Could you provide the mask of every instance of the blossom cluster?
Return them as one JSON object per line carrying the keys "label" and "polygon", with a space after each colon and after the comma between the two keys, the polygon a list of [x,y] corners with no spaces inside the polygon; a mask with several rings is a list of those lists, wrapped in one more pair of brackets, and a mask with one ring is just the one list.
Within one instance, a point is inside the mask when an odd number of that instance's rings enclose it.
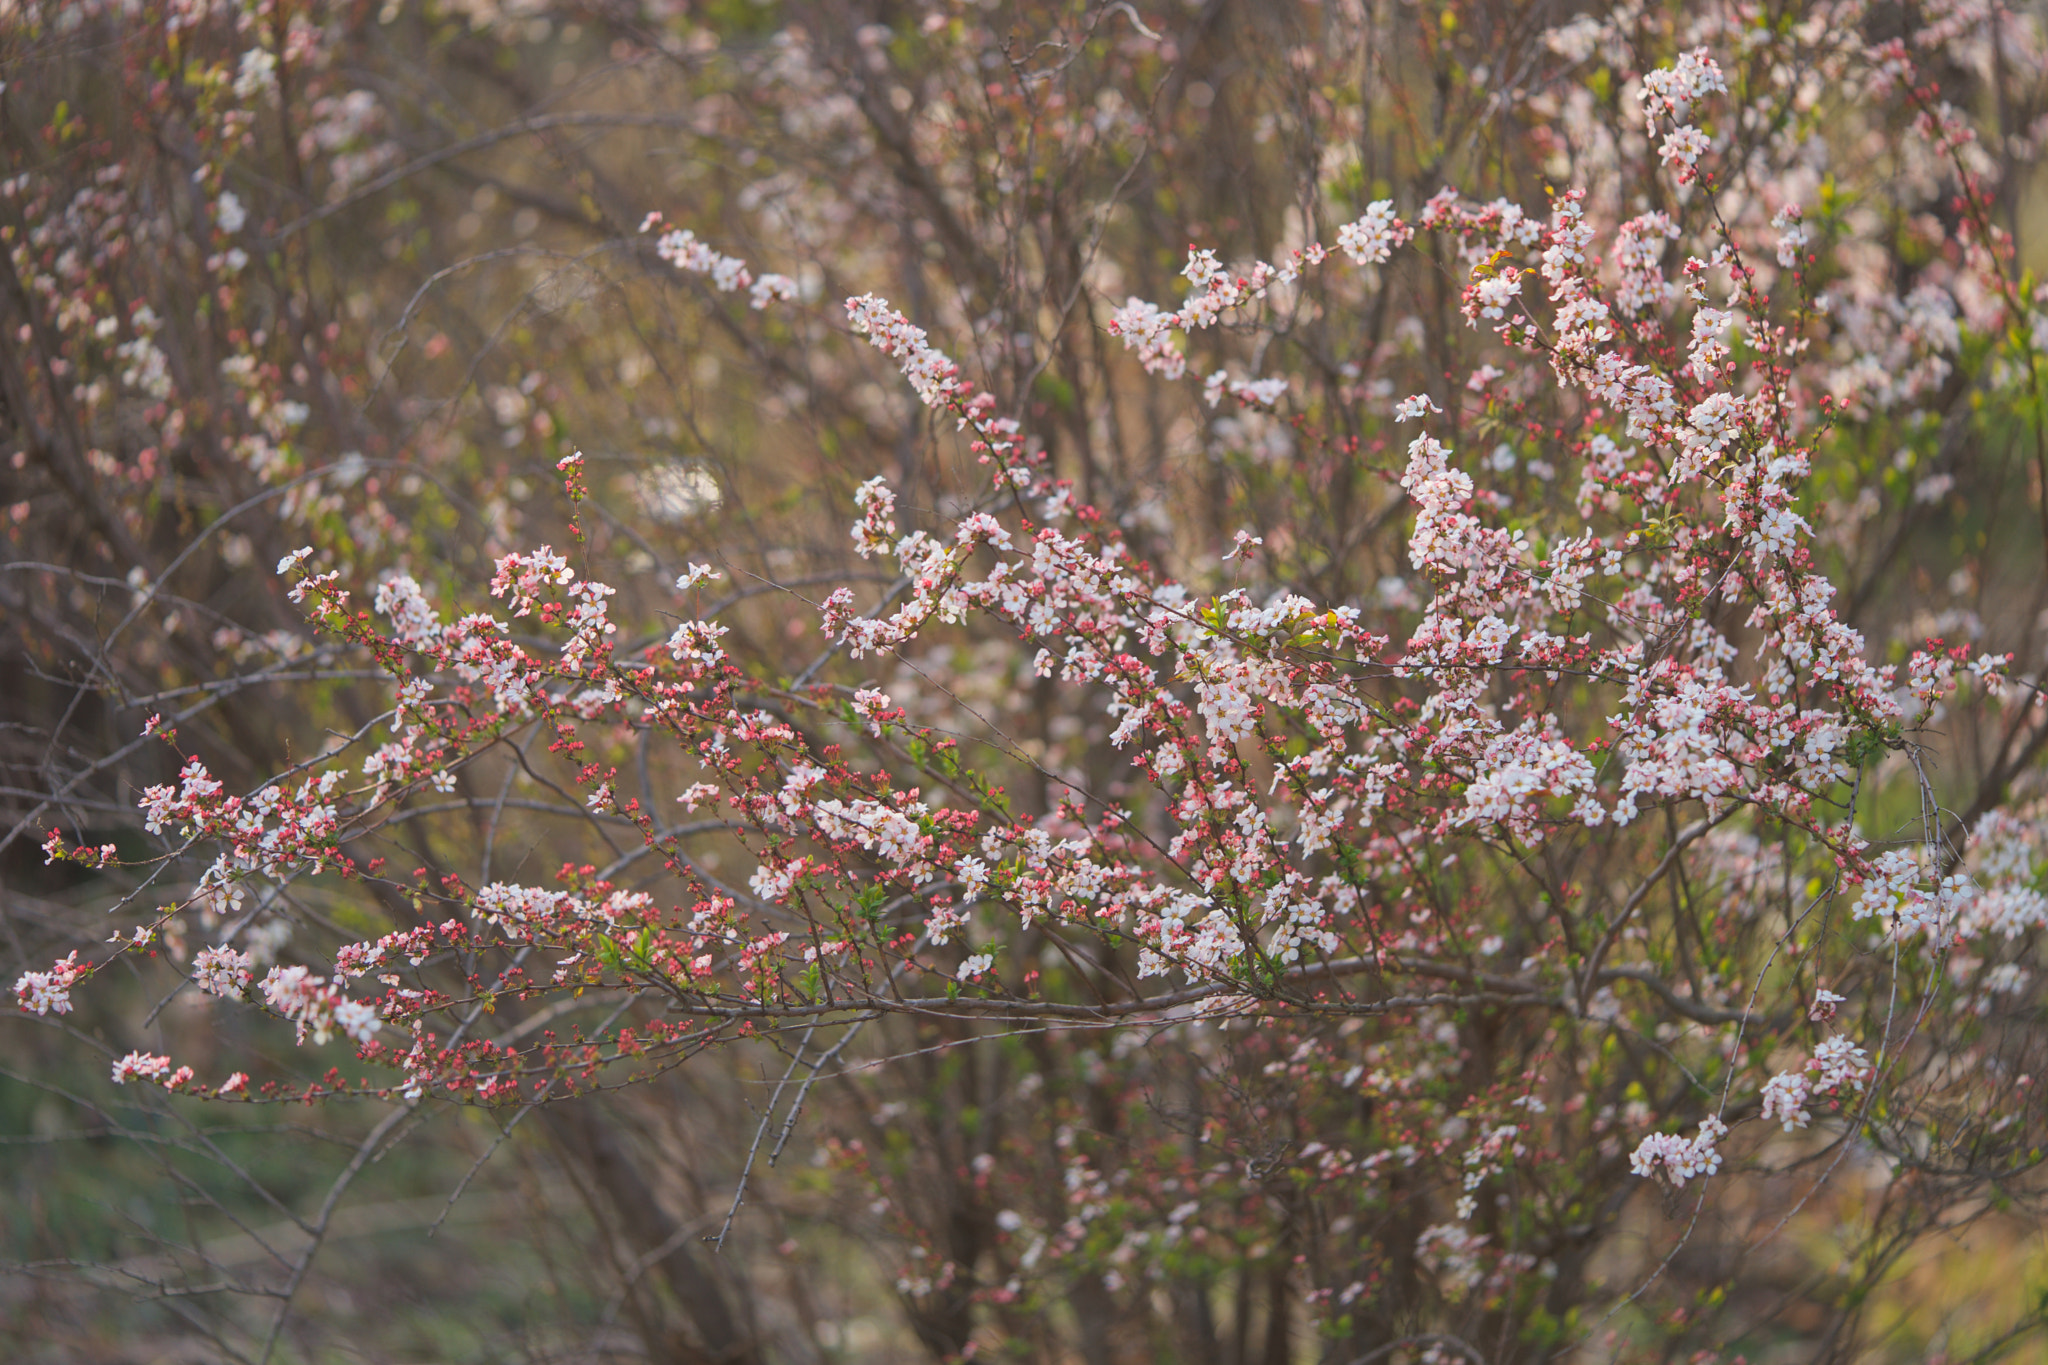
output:
{"label": "blossom cluster", "polygon": [[77,951],[73,950],[66,957],[55,962],[50,970],[42,972],[25,972],[15,981],[14,990],[19,1007],[39,1015],[68,1013],[72,1011],[71,989],[88,968],[77,961]]}
{"label": "blossom cluster", "polygon": [[1667,1183],[1673,1188],[1681,1188],[1691,1179],[1708,1177],[1719,1171],[1722,1161],[1716,1144],[1728,1133],[1727,1125],[1713,1114],[1701,1120],[1697,1134],[1690,1140],[1674,1134],[1653,1134],[1645,1138],[1631,1155],[1631,1170],[1638,1176]]}

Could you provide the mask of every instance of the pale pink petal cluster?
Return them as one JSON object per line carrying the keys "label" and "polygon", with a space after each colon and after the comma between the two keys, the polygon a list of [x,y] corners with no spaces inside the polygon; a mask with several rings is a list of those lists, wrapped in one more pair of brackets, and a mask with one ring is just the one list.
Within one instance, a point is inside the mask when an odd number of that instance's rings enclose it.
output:
{"label": "pale pink petal cluster", "polygon": [[77,951],[73,950],[67,957],[56,961],[50,970],[42,972],[25,972],[15,981],[14,990],[20,1008],[40,1015],[68,1013],[72,1011],[71,988],[87,970],[87,965],[77,963]]}
{"label": "pale pink petal cluster", "polygon": [[1721,1157],[1716,1146],[1729,1129],[1717,1116],[1709,1115],[1701,1121],[1695,1138],[1685,1139],[1675,1134],[1654,1133],[1644,1138],[1631,1155],[1631,1171],[1638,1176],[1657,1180],[1678,1189],[1692,1179],[1711,1176],[1721,1168]]}

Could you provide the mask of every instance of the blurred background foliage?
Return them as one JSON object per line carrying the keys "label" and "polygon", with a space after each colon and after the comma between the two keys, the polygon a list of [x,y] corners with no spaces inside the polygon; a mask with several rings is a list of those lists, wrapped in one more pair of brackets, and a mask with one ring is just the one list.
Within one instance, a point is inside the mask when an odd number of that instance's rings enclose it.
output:
{"label": "blurred background foliage", "polygon": [[[581,449],[593,492],[578,568],[620,587],[619,619],[659,622],[687,562],[724,566],[734,655],[788,676],[821,647],[810,602],[842,583],[884,586],[844,533],[854,486],[886,474],[915,525],[965,505],[985,476],[842,323],[843,297],[886,294],[1019,413],[1060,470],[1150,558],[1201,584],[1240,525],[1264,535],[1274,577],[1320,599],[1408,607],[1390,399],[1471,370],[1484,347],[1457,317],[1454,272],[1428,245],[1345,308],[1303,316],[1262,363],[1303,377],[1314,419],[1209,414],[1194,391],[1146,382],[1102,328],[1126,295],[1171,301],[1189,240],[1237,260],[1320,239],[1384,196],[1410,217],[1441,184],[1533,205],[1585,155],[1562,111],[1575,89],[1614,116],[1625,72],[1557,63],[1542,37],[1574,17],[1561,3],[889,3],[885,0],[374,0],[316,5],[18,0],[0,7],[0,112],[10,244],[54,223],[58,297],[14,273],[4,284],[8,564],[0,575],[4,928],[9,969],[104,939],[104,909],[138,878],[42,865],[47,825],[144,855],[132,796],[175,769],[134,735],[159,710],[231,785],[246,786],[370,723],[385,703],[283,600],[268,566],[310,540],[364,583],[403,568],[437,600],[477,603],[494,556],[568,538],[556,460]],[[189,1061],[255,1057],[280,1082],[351,1065],[346,1045],[293,1050],[275,1028],[136,979],[61,1020],[0,1020],[0,1356],[26,1362],[893,1361],[919,1358],[1257,1363],[1364,1359],[1434,1293],[1396,1253],[1370,1292],[1385,1321],[1316,1335],[1298,1267],[1361,1240],[1412,1247],[1422,1214],[1332,1192],[1280,1154],[1365,1117],[1313,1112],[1285,1068],[1292,1040],[1258,1032],[1205,1048],[1150,1048],[1143,1034],[986,1033],[964,1020],[878,1026],[847,1058],[893,1064],[819,1086],[782,1163],[752,1170],[745,1208],[713,1251],[786,1054],[764,1037],[574,1107],[410,1112],[370,1103],[224,1108],[106,1084],[107,1059],[148,1040]],[[1547,1329],[1504,1355],[1749,1360],[2039,1358],[2048,1247],[2018,1188],[1928,1200],[1859,1154],[1767,1254],[1744,1258],[1742,1229],[1798,1196],[1790,1181],[1742,1186],[1643,1298],[1614,1304],[1663,1258],[1674,1213],[1610,1178]],[[1931,633],[2039,640],[2040,560],[1986,551],[2035,537],[2029,415],[1982,338],[1928,403],[1841,427],[1816,475],[1839,508],[1882,486],[1884,516],[1829,522],[1860,626],[1895,651]],[[1260,1173],[1258,1194],[1205,1217],[1168,1283],[1106,1290],[1117,1247],[1097,1246],[1058,1287],[988,1299],[1012,1262],[981,1154],[1002,1151],[1004,1188],[1060,1216],[1062,1154],[1081,1129],[1127,1172],[1197,1173],[1220,1151]],[[638,839],[556,805],[540,754],[470,767],[456,809],[428,809],[353,853],[439,874],[471,856],[537,882],[564,864],[625,865]],[[938,676],[1039,765],[992,763],[1023,810],[1052,806],[1043,769],[1107,777],[1103,725],[1064,712],[1008,649],[962,635],[880,677],[902,705]],[[649,212],[799,286],[792,305],[763,311],[655,258]],[[86,340],[92,318],[152,310],[166,383],[77,394],[69,378],[124,363]],[[275,939],[362,937],[408,917],[313,883]],[[1839,211],[1894,215],[1901,272],[1917,268],[1912,220],[1940,199],[1874,169],[1871,183],[1836,187]],[[1503,486],[1537,500],[1547,397],[1527,395],[1519,428],[1464,435],[1523,448]],[[2017,128],[2040,116],[2022,91],[1950,71],[1949,98]],[[2006,166],[1997,205],[2038,267],[2040,176]],[[1645,67],[1668,55],[1684,6],[1632,10]],[[918,1277],[936,1259],[986,1268],[978,1286]],[[1875,6],[1870,37],[1918,28],[1910,7]],[[508,1004],[480,1033],[549,1028]],[[706,834],[691,856],[713,875],[735,849]],[[291,51],[268,89],[242,54]],[[1789,44],[1794,14],[1758,13]]]}

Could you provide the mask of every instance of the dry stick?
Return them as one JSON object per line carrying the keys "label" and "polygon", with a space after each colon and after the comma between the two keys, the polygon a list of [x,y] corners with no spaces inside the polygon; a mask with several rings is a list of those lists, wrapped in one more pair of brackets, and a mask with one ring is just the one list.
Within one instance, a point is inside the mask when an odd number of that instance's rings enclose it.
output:
{"label": "dry stick", "polygon": [[[1700,1218],[1707,1195],[1708,1180],[1701,1178],[1699,1196],[1686,1227],[1667,1254],[1645,1280],[1575,1341],[1569,1344],[1553,1355],[1552,1360],[1561,1357],[1564,1353],[1589,1340],[1594,1333],[1623,1309],[1633,1303],[1657,1283],[1681,1251],[1687,1246]],[[1798,925],[1820,905],[1832,898],[1839,886],[1839,880],[1810,903],[1807,909],[1781,939],[1755,979],[1749,1001],[1732,1022],[1736,1022],[1738,1027],[1737,1038],[1738,1046],[1741,1034],[1753,1012],[1764,979],[1772,963]],[[1726,1112],[1727,1099],[1733,1084],[1734,1072],[1733,1055],[1731,1051],[1729,1071],[1725,1080],[1721,1102],[1716,1116]],[[1644,980],[1644,984],[1651,984],[1645,979],[1631,976],[1631,979]],[[1618,974],[1626,969],[1609,969]],[[1667,995],[1666,998],[1676,1001],[1675,997]]]}
{"label": "dry stick", "polygon": [[[316,671],[298,671],[293,668],[200,682],[130,698],[127,704],[137,710],[171,700],[193,695],[207,695],[222,691],[232,692],[261,683],[312,681],[390,681],[390,672],[380,669],[328,669]],[[314,651],[313,660],[337,655],[343,651],[332,647],[320,647]]]}
{"label": "dry stick", "polygon": [[[1895,1053],[1891,1048],[1891,1030],[1896,1019],[1900,948],[1899,935],[1893,934],[1894,958],[1884,1031],[1879,1057],[1879,1065],[1871,1079],[1856,1117],[1839,1140],[1835,1157],[1810,1187],[1755,1246],[1760,1247],[1771,1242],[1824,1186],[1852,1149],[1847,1137],[1862,1127],[1867,1120],[1886,1072],[1899,1065],[1906,1043],[1916,1034],[1935,998],[1931,989],[1925,992],[1918,1011]],[[1912,760],[1922,787],[1923,810],[1931,795],[1931,786],[1915,755]],[[1930,966],[1930,985],[1946,956],[1945,948]]]}
{"label": "dry stick", "polygon": [[[670,1013],[731,1021],[758,1020],[795,1021],[816,1020],[835,1013],[894,1014],[938,1020],[973,1016],[1000,1022],[1044,1024],[1047,1029],[1104,1029],[1121,1021],[1155,1013],[1159,1001],[1114,1002],[1104,1006],[1048,1006],[1038,1002],[971,999],[950,1000],[943,996],[893,998],[871,994],[860,998],[807,1006],[751,1007],[670,1003]],[[1501,1005],[1567,1009],[1565,997],[1530,990],[1514,993],[1481,990],[1393,996],[1371,1001],[1335,1005],[1314,1001],[1284,1000],[1279,1002],[1307,1014],[1349,1018],[1375,1017],[1396,1011],[1442,1006]],[[1185,999],[1212,1004],[1208,1010],[1189,1010],[1155,1022],[1169,1024],[1223,1016],[1238,1017],[1275,1001],[1246,992],[1239,983],[1207,988]]]}
{"label": "dry stick", "polygon": [[[1803,1196],[1786,1212],[1768,1234],[1755,1245],[1759,1247],[1774,1239],[1795,1216],[1827,1182],[1852,1149],[1852,1144],[1846,1139],[1867,1121],[1870,1110],[1876,1099],[1881,1076],[1873,1078],[1860,1110],[1841,1138],[1837,1140],[1836,1156]],[[1915,1018],[1908,1036],[1916,1032],[1932,1003],[1931,994],[1922,1004],[1921,1010]]]}
{"label": "dry stick", "polygon": [[[128,612],[99,643],[85,681],[80,683],[64,713],[53,729],[43,762],[46,766],[55,750],[58,738],[82,699],[92,680],[103,673],[111,683],[114,674],[107,667],[108,653],[117,638],[149,609],[156,599],[160,585],[171,577],[213,533],[242,512],[282,495],[309,481],[316,481],[330,471],[328,466],[322,466],[251,497],[220,515],[186,545],[137,597]],[[14,831],[0,841],[0,852],[13,840]],[[392,461],[373,461],[369,464],[390,465]],[[40,810],[26,818],[32,819]]]}
{"label": "dry stick", "polygon": [[[784,1089],[799,1065],[818,1024],[814,1023],[807,1027],[789,1067],[770,1099],[749,1149],[731,1204],[719,1232],[713,1242],[716,1250],[722,1252],[725,1240],[740,1208],[759,1148]],[[825,1065],[838,1056],[873,1014],[854,1019],[846,1035],[811,1067],[811,1074],[800,1088],[770,1157],[771,1167],[778,1158],[791,1133],[804,1100]],[[894,984],[904,967],[900,963],[890,969],[883,983],[885,989]],[[918,943],[912,946],[912,955],[923,945],[924,936],[920,935]]]}
{"label": "dry stick", "polygon": [[523,755],[539,736],[539,724],[530,726],[525,738],[514,745],[502,735],[497,740],[522,757],[521,761],[508,766],[498,795],[492,804],[490,817],[486,825],[484,845],[479,876],[483,885],[490,882],[493,859],[501,820],[508,801],[510,792],[523,766]]}
{"label": "dry stick", "polygon": [[329,1224],[342,1196],[371,1158],[389,1132],[411,1115],[414,1106],[408,1104],[395,1109],[381,1121],[362,1142],[348,1164],[332,1184],[309,1230],[310,1240],[281,1295],[281,1300],[258,1359],[258,1365],[268,1365],[291,1309],[293,1299],[303,1283],[324,1240]]}
{"label": "dry stick", "polygon": [[715,1249],[722,1253],[725,1240],[740,1209],[758,1151],[773,1118],[775,1108],[785,1087],[800,1066],[818,1025],[812,1024],[800,1039],[797,1049],[763,1113],[749,1148],[738,1179],[732,1201],[717,1235],[712,1239]]}
{"label": "dry stick", "polygon": [[[61,787],[45,795],[41,801],[0,838],[0,854],[4,852],[33,822],[67,797],[69,793],[93,776],[121,761],[155,739],[155,735],[145,735],[131,740],[113,752],[82,769]],[[172,727],[214,708],[239,691],[271,680],[270,675],[260,673],[218,684],[216,690],[172,717]]]}
{"label": "dry stick", "polygon": [[1681,830],[1657,865],[1629,897],[1588,959],[1585,974],[1576,984],[1581,1005],[1590,997],[1592,984],[1599,973],[1601,961],[1610,949],[1621,930],[1690,844],[1733,815],[1740,807],[1732,804],[1721,814],[1696,821]]}
{"label": "dry stick", "polygon": [[776,1143],[769,1156],[770,1168],[776,1165],[787,1142],[792,1135],[798,1118],[810,1090],[816,1083],[826,1066],[835,1060],[874,1016],[864,1016],[854,1021],[840,1041],[811,1065],[809,1074],[801,1085],[786,1117]]}
{"label": "dry stick", "polygon": [[619,1288],[613,1295],[600,1319],[600,1329],[610,1329],[627,1298],[646,1272],[685,1245],[689,1238],[711,1222],[708,1215],[688,1223],[682,1224],[661,1243],[638,1256],[622,1277]]}
{"label": "dry stick", "polygon": [[438,164],[515,137],[540,133],[563,127],[654,127],[692,131],[695,125],[687,115],[617,114],[573,112],[525,118],[510,126],[474,136],[423,155],[370,180],[343,197],[304,214],[279,228],[265,243],[266,248],[274,248],[299,231]]}
{"label": "dry stick", "polygon": [[[95,1101],[46,1081],[33,1080],[27,1075],[0,1065],[0,1077],[60,1097],[77,1108],[98,1116],[113,1134],[128,1143],[163,1142],[189,1152],[192,1148],[126,1125]],[[207,1156],[238,1178],[285,1219],[309,1234],[312,1229],[298,1214],[218,1147],[209,1133],[194,1126],[188,1117],[173,1106],[156,1112],[174,1116],[204,1148]],[[228,1220],[281,1265],[290,1264],[236,1213],[209,1199]],[[66,1029],[74,1037],[98,1044],[75,1030]]]}
{"label": "dry stick", "polygon": [[[774,1168],[794,1130],[809,1093],[828,1065],[834,1062],[865,1026],[878,1015],[870,1014],[855,1018],[839,1042],[808,1065],[808,1071],[786,1113],[775,1143],[768,1156],[768,1165]],[[807,1029],[789,1069],[777,1084],[748,1152],[731,1207],[714,1241],[715,1247],[722,1252],[725,1238],[737,1215],[763,1137],[792,1075],[802,1061],[811,1036],[819,1025],[814,1024]]]}
{"label": "dry stick", "polygon": [[1347,1365],[1370,1365],[1408,1347],[1420,1346],[1455,1349],[1475,1365],[1484,1365],[1485,1355],[1460,1338],[1444,1335],[1419,1335],[1402,1338],[1351,1360]]}
{"label": "dry stick", "polygon": [[[430,805],[409,807],[393,813],[382,821],[382,828],[427,816],[466,810],[486,809],[495,812],[501,808],[530,811],[588,820],[592,814],[588,807],[524,798],[488,799],[479,797],[450,800]],[[719,829],[742,827],[726,821],[713,821],[671,828],[663,833],[699,833]],[[633,821],[627,817],[600,811],[595,813],[598,820],[612,824],[633,825]]]}
{"label": "dry stick", "polygon": [[[1590,1339],[1591,1332],[1637,1299],[1658,1281],[1681,1250],[1686,1246],[1703,1210],[1707,1192],[1707,1182],[1702,1179],[1700,1194],[1686,1228],[1669,1252],[1645,1281],[1607,1314],[1580,1341]],[[1807,908],[1780,939],[1758,974],[1738,1027],[1737,1045],[1772,963],[1802,921],[1839,892],[1840,877],[1810,903]],[[1848,1154],[1851,1144],[1841,1141],[1834,1159],[1802,1197],[1781,1217],[1779,1221],[1752,1249],[1759,1248],[1771,1242],[1826,1183]],[[1891,1000],[1888,1004],[1885,1034],[1888,1045],[1896,1004],[1899,944],[1895,936]],[[1880,1077],[1874,1077],[1855,1121],[1850,1127],[1851,1133],[1865,1121],[1876,1096]],[[1931,786],[1915,755],[1914,761],[1920,784],[1924,834],[1927,804],[1931,798]],[[1932,1001],[1931,993],[1925,998],[1909,1032],[1916,1032]],[[1727,1097],[1732,1089],[1734,1072],[1732,1064],[1723,1088],[1721,1111],[1725,1112]],[[1851,811],[1861,785],[1860,772],[1851,797]],[[1896,1055],[1889,1065],[1897,1065]]]}
{"label": "dry stick", "polygon": [[[155,577],[154,584],[165,582],[213,534],[242,513],[328,474],[332,467],[322,466],[254,495],[217,516]],[[0,853],[4,853],[30,824],[88,778],[123,759],[154,737],[142,736],[83,769],[0,836]],[[222,690],[174,717],[173,724],[191,718],[245,687],[270,679],[270,673],[257,673],[246,681],[232,680],[220,685]],[[106,652],[116,637],[146,610],[156,594],[154,585],[109,633],[93,662],[94,675],[104,670]],[[365,461],[365,467],[418,469],[407,462],[381,459]],[[429,472],[425,477],[441,482]]]}
{"label": "dry stick", "polygon": [[369,391],[357,406],[359,414],[366,413],[381,391],[385,380],[391,373],[410,340],[403,335],[387,360],[378,355],[388,339],[409,327],[416,312],[427,294],[443,280],[468,268],[502,258],[529,255],[539,255],[578,264],[586,257],[533,246],[518,246],[499,249],[467,257],[431,274],[407,303],[399,319],[384,331],[368,350],[368,355],[384,361]]}

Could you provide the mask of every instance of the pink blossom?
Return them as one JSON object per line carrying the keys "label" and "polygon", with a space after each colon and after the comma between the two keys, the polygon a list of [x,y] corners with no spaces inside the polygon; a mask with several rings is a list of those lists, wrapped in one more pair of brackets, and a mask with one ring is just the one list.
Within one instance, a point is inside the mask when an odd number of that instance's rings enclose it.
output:
{"label": "pink blossom", "polygon": [[127,1054],[115,1062],[112,1069],[112,1079],[115,1084],[125,1084],[132,1079],[155,1080],[170,1071],[170,1057],[134,1051]]}
{"label": "pink blossom", "polygon": [[40,1015],[72,1012],[71,988],[87,971],[90,964],[79,964],[74,950],[65,958],[57,960],[51,969],[45,972],[25,972],[15,981],[14,990],[20,1007]]}

